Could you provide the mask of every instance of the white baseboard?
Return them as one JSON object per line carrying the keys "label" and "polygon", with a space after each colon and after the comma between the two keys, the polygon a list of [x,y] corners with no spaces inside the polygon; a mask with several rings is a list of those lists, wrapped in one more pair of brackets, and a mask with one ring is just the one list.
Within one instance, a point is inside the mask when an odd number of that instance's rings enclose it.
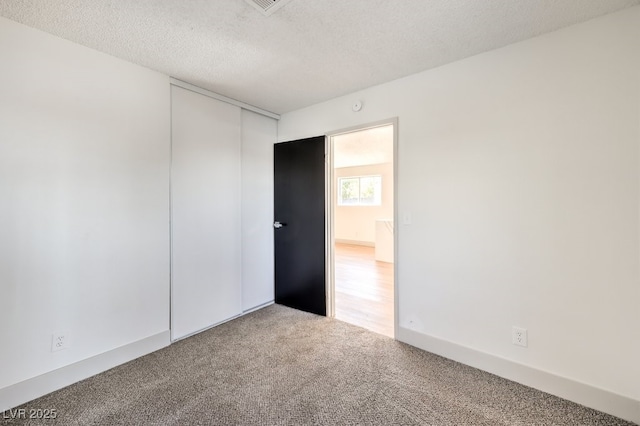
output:
{"label": "white baseboard", "polygon": [[[89,358],[4,388],[0,389],[0,413],[16,407],[52,392],[95,375],[163,348],[171,344],[170,329],[160,333],[132,343]],[[203,331],[273,304],[275,301],[269,301],[205,329],[184,337],[179,340],[199,333]]]}
{"label": "white baseboard", "polygon": [[160,333],[132,343],[86,359],[4,388],[0,389],[0,413],[23,404],[52,392],[100,373],[170,345],[170,334],[167,330]]}
{"label": "white baseboard", "polygon": [[335,243],[353,245],[365,246],[370,247],[375,247],[375,243],[374,242],[364,241],[353,240],[343,239],[335,239]]}
{"label": "white baseboard", "polygon": [[640,425],[640,401],[589,385],[502,358],[451,342],[401,327],[399,327],[395,339],[424,350],[522,384],[582,405],[598,410]]}

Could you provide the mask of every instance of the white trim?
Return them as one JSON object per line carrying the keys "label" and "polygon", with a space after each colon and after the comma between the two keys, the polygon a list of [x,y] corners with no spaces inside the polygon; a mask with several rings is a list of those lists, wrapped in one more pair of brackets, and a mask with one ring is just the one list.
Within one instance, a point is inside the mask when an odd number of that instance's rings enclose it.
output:
{"label": "white trim", "polygon": [[[336,195],[333,189],[333,181],[335,177],[334,160],[334,137],[346,134],[389,125],[393,125],[393,171],[394,181],[393,200],[394,222],[398,224],[398,117],[349,127],[326,133],[328,145],[326,161],[327,178],[326,182],[327,188],[325,195],[329,207],[326,222],[326,239],[329,243],[327,247],[327,306],[327,316],[335,317],[335,275],[333,267],[335,261],[334,254],[334,244],[343,240],[335,240],[334,231]],[[399,302],[398,283],[398,232],[394,230],[394,339],[398,333],[399,321],[398,308]]]}
{"label": "white trim", "polygon": [[249,104],[233,99],[199,87],[189,83],[170,77],[170,84],[210,97],[242,108],[278,120],[280,119],[280,115],[269,111],[267,111]]}
{"label": "white trim", "polygon": [[335,275],[334,268],[335,260],[333,247],[335,243],[334,226],[334,222],[335,206],[333,201],[335,196],[333,186],[334,173],[333,162],[333,141],[332,137],[325,135],[325,237],[325,271],[326,315],[328,318],[335,318]]}
{"label": "white trim", "polygon": [[223,324],[242,317],[250,313],[258,310],[268,306],[275,303],[274,301],[270,301],[265,303],[241,312],[241,313],[230,317],[211,325],[205,327],[191,333],[171,340],[171,344],[176,342],[196,335],[209,330]]}
{"label": "white trim", "polygon": [[242,314],[242,316],[246,315],[253,312],[257,311],[266,307],[274,304],[274,302],[272,299],[271,301],[261,304],[243,311]]}
{"label": "white trim", "polygon": [[242,317],[246,312],[241,312],[240,314],[234,315],[221,321],[197,330],[188,334],[176,338],[172,338],[171,343],[174,343],[188,338],[209,330],[223,324],[238,318]]}
{"label": "white trim", "polygon": [[390,120],[393,125],[393,172],[394,186],[393,201],[394,207],[393,211],[394,229],[394,246],[393,250],[394,260],[394,281],[393,285],[394,295],[394,338],[397,338],[399,331],[399,302],[400,298],[399,291],[399,267],[400,263],[399,258],[399,235],[400,231],[398,226],[399,210],[399,159],[399,120],[397,116]]}
{"label": "white trim", "polygon": [[360,125],[351,126],[346,128],[339,129],[326,134],[329,137],[339,136],[345,134],[372,129],[372,128],[381,127],[393,124],[394,128],[397,127],[398,121],[398,117],[394,117],[388,119],[367,123]]}
{"label": "white trim", "polygon": [[0,389],[0,412],[13,408],[52,392],[93,376],[130,361],[168,346],[170,342],[170,332],[167,330],[162,332],[132,343],[80,361],[4,388]]}
{"label": "white trim", "polygon": [[[375,174],[373,175],[353,175],[343,176],[337,177],[337,186],[341,188],[341,181],[348,179],[358,179],[359,187],[358,202],[354,204],[343,202],[341,190],[336,195],[337,205],[343,207],[378,207],[382,205],[382,174]],[[380,183],[378,194],[379,198],[378,202],[372,203],[362,203],[361,200],[361,180],[364,178],[378,178]]]}
{"label": "white trim", "polygon": [[399,326],[396,338],[400,341],[424,350],[522,384],[579,404],[610,414],[635,423],[640,424],[640,401],[564,377],[464,346]]}
{"label": "white trim", "polygon": [[334,242],[335,243],[343,244],[354,245],[369,247],[375,247],[375,243],[374,242],[364,241],[355,240],[343,239],[335,239]]}
{"label": "white trim", "polygon": [[173,244],[173,199],[172,201],[173,193],[172,185],[173,183],[173,112],[173,90],[170,84],[169,87],[170,102],[169,107],[169,115],[170,119],[169,124],[170,131],[169,136],[169,183],[169,198],[168,202],[169,218],[168,228],[169,236],[169,327],[170,333],[174,327],[173,304],[174,297],[173,274],[173,259],[174,255]]}

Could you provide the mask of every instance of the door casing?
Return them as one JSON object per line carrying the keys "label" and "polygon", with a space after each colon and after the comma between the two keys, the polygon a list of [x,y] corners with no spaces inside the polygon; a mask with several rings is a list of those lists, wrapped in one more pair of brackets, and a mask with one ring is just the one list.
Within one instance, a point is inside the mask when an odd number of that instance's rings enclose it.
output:
{"label": "door casing", "polygon": [[335,240],[335,205],[337,197],[333,183],[334,177],[334,137],[341,135],[383,126],[393,125],[393,174],[394,180],[393,184],[394,192],[393,196],[394,226],[394,336],[398,336],[399,318],[399,288],[398,273],[399,269],[398,248],[399,231],[398,212],[398,117],[388,119],[341,129],[327,133],[325,164],[326,171],[325,194],[325,203],[327,210],[325,227],[326,231],[325,241],[326,253],[326,261],[327,317],[335,317],[335,252],[334,248]]}

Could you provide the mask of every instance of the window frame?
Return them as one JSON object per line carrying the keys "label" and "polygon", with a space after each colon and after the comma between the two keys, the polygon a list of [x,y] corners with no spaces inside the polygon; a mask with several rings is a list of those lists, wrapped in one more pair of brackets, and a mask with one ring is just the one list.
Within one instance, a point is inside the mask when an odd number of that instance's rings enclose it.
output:
{"label": "window frame", "polygon": [[[382,174],[373,174],[371,175],[354,175],[337,177],[336,187],[337,199],[337,205],[341,207],[378,207],[382,205]],[[379,178],[378,194],[374,194],[374,203],[363,203],[362,200],[361,180],[364,178]],[[355,203],[345,203],[345,202],[342,196],[342,180],[351,180],[356,178],[358,181],[358,201]]]}

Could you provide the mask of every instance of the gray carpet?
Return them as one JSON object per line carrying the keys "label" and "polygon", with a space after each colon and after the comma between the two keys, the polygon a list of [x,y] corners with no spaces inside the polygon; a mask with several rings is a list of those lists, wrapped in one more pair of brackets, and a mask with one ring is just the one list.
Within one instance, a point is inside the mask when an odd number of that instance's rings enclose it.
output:
{"label": "gray carpet", "polygon": [[610,416],[411,347],[388,338],[342,322],[274,305],[179,342],[161,350],[33,401],[19,408],[57,409],[58,419],[41,421],[17,420],[5,421],[6,424],[87,425],[401,425],[625,425],[632,424]]}

